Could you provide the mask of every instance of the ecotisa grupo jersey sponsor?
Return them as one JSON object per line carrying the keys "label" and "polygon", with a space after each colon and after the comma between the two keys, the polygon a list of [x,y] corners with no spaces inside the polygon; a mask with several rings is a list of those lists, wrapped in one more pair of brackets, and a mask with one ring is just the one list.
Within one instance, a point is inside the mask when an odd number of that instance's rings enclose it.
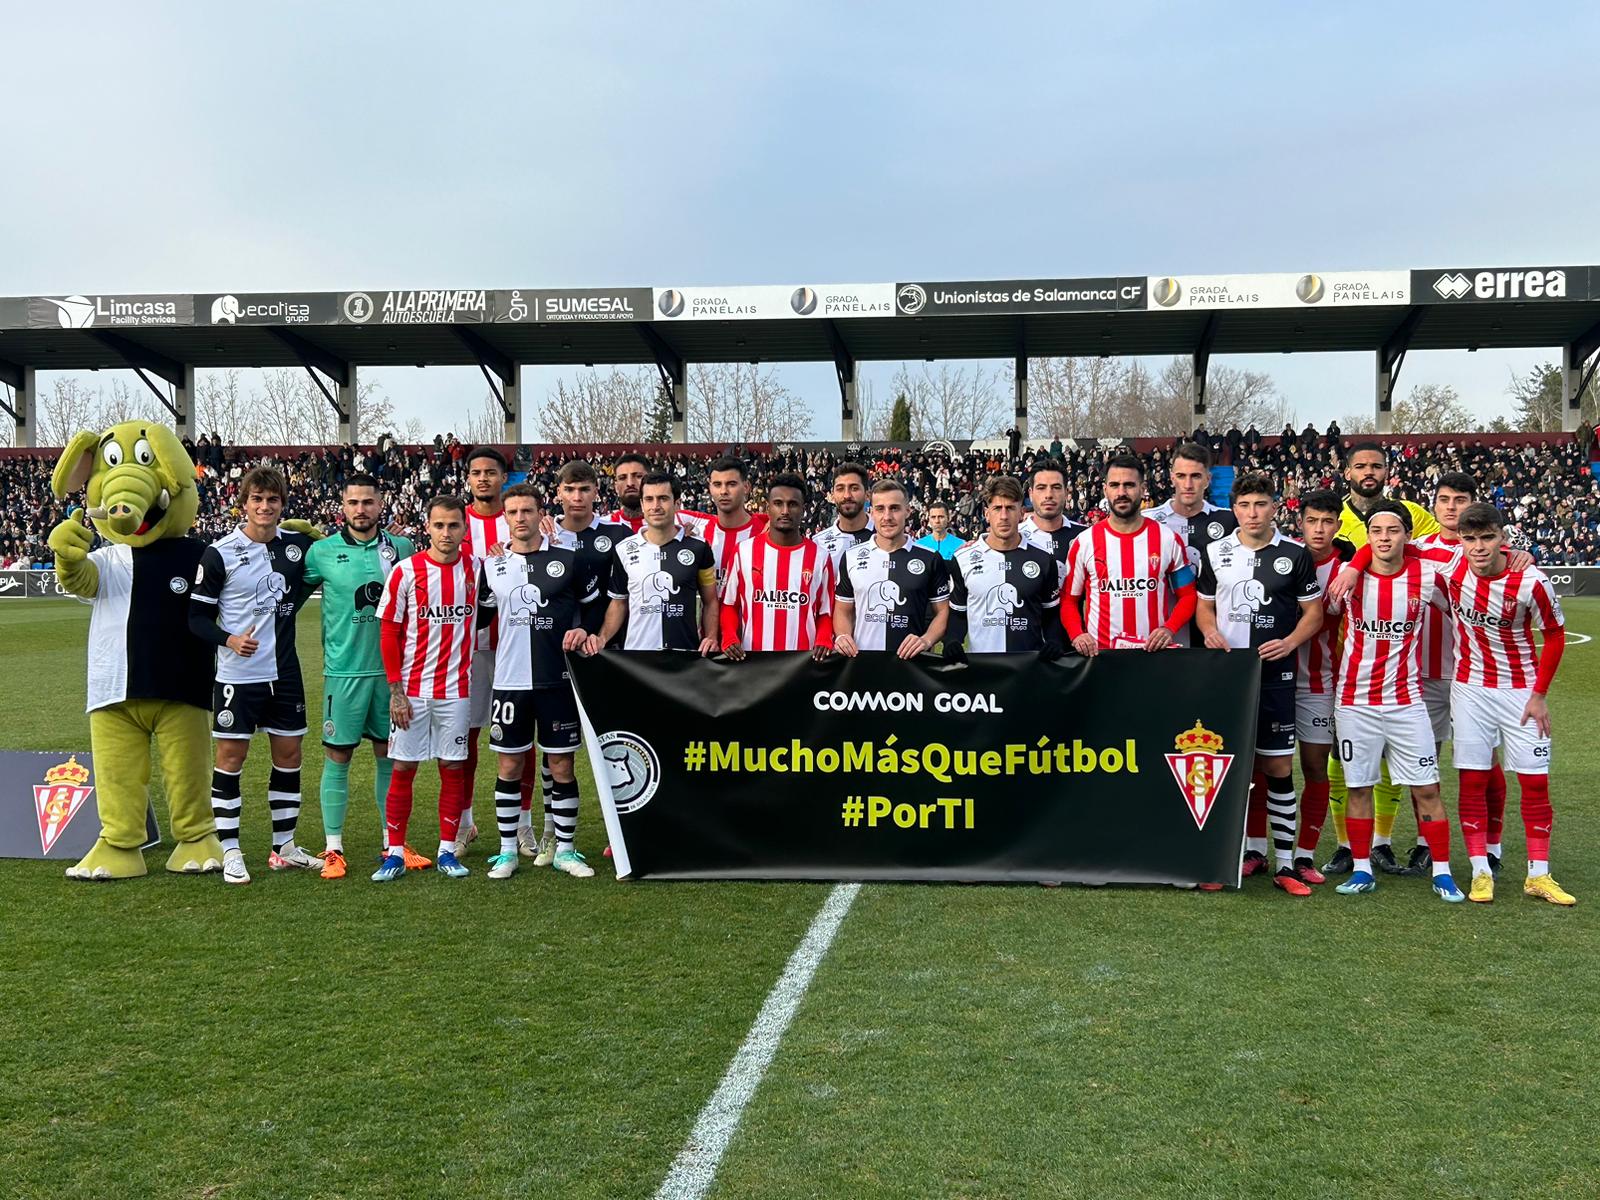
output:
{"label": "ecotisa grupo jersey sponsor", "polygon": [[1488,688],[1528,689],[1535,685],[1539,659],[1533,632],[1565,626],[1564,615],[1549,579],[1535,566],[1522,571],[1507,570],[1486,579],[1475,574],[1463,555],[1441,575],[1450,617],[1454,622],[1455,682]]}
{"label": "ecotisa grupo jersey sponsor", "polygon": [[453,563],[440,563],[428,550],[399,561],[386,581],[378,618],[401,626],[401,682],[408,698],[461,699],[468,697],[477,608],[477,569],[470,557],[461,553]]}
{"label": "ecotisa grupo jersey sponsor", "polygon": [[[1172,501],[1168,501],[1144,512],[1145,516],[1167,527],[1183,539],[1190,564],[1198,578],[1203,562],[1206,548],[1212,543],[1236,531],[1239,524],[1231,509],[1202,501],[1201,509],[1195,515],[1185,515],[1174,508]],[[1196,621],[1192,619],[1174,637],[1175,644],[1182,646],[1199,646],[1202,640]],[[1168,599],[1169,607],[1175,600],[1170,593]]]}
{"label": "ecotisa grupo jersey sponsor", "polygon": [[[1300,620],[1300,603],[1319,599],[1323,591],[1310,555],[1303,546],[1274,530],[1271,542],[1258,550],[1245,545],[1236,530],[1205,546],[1197,591],[1199,598],[1214,602],[1219,633],[1230,647],[1247,650],[1290,636]],[[1262,687],[1293,687],[1298,659],[1291,656],[1262,664]]]}
{"label": "ecotisa grupo jersey sponsor", "polygon": [[622,541],[613,552],[607,599],[624,599],[628,605],[628,617],[618,643],[625,650],[697,650],[702,640],[698,616],[702,588],[715,585],[715,570],[710,546],[680,527],[671,541],[658,546],[643,533],[635,534]]}
{"label": "ecotisa grupo jersey sponsor", "polygon": [[580,604],[593,599],[594,584],[579,574],[576,551],[542,540],[539,549],[524,553],[510,550],[480,563],[478,585],[483,612],[479,622],[493,619],[498,628],[493,685],[496,692],[561,686],[569,680],[562,643],[568,631],[580,625]]}
{"label": "ecotisa grupo jersey sponsor", "polygon": [[279,530],[269,542],[261,543],[246,536],[243,526],[212,543],[202,554],[190,603],[208,606],[219,624],[228,634],[242,634],[253,628],[258,648],[254,654],[245,658],[223,644],[216,650],[216,680],[225,684],[299,680],[300,672],[296,649],[294,615],[302,601],[305,557],[313,542],[306,535]]}
{"label": "ecotisa grupo jersey sponsor", "polygon": [[1146,518],[1136,531],[1124,534],[1113,530],[1106,520],[1092,525],[1073,542],[1067,565],[1066,603],[1084,597],[1084,628],[1102,649],[1141,648],[1153,631],[1164,623],[1170,611],[1172,592],[1194,579],[1184,540],[1167,526]]}
{"label": "ecotisa grupo jersey sponsor", "polygon": [[996,653],[1042,651],[1058,620],[1056,610],[1060,599],[1059,568],[1052,553],[1026,541],[1006,551],[993,548],[984,537],[960,550],[950,559],[952,628],[947,632],[946,642],[956,641],[964,631],[968,650],[974,653]]}
{"label": "ecotisa grupo jersey sponsor", "polygon": [[831,643],[831,623],[823,631],[822,623],[830,620],[834,574],[831,555],[813,539],[804,539],[796,546],[777,546],[763,532],[740,545],[723,588],[724,620],[730,607],[744,648],[750,651],[808,650],[819,643]]}
{"label": "ecotisa grupo jersey sponsor", "polygon": [[843,556],[835,594],[839,600],[850,602],[855,610],[852,636],[860,650],[896,652],[907,637],[924,635],[930,625],[933,604],[950,600],[951,583],[945,561],[935,550],[906,544],[891,552],[880,547],[874,539],[849,548]]}

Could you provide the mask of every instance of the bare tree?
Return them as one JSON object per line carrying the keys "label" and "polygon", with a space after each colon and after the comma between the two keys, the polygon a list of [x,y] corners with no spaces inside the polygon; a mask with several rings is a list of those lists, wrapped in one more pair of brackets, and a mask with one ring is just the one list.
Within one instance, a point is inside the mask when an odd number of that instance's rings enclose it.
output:
{"label": "bare tree", "polygon": [[708,442],[781,441],[802,439],[811,433],[812,416],[806,404],[779,381],[773,367],[746,363],[695,363],[689,373],[689,410],[687,414],[690,440]]}
{"label": "bare tree", "polygon": [[1405,398],[1392,406],[1392,430],[1398,434],[1410,434],[1471,431],[1476,427],[1477,420],[1461,401],[1455,389],[1449,385],[1428,383],[1414,386]]}
{"label": "bare tree", "polygon": [[1130,367],[1123,361],[1113,358],[1042,358],[1030,360],[1028,365],[1029,409],[1032,428],[1040,434],[1064,437],[1094,437],[1119,435],[1121,431],[1112,427],[1118,418]]}
{"label": "bare tree", "polygon": [[492,392],[485,391],[478,408],[469,412],[459,435],[462,440],[473,445],[500,443],[505,437],[505,414],[502,405]]}
{"label": "bare tree", "polygon": [[[1212,363],[1207,374],[1206,409],[1202,420],[1212,429],[1246,428],[1253,423],[1264,432],[1279,428],[1288,416],[1288,404],[1277,390],[1275,381],[1267,374]],[[1194,372],[1189,358],[1172,358],[1154,380],[1154,386],[1142,407],[1139,432],[1147,436],[1168,436],[1192,430],[1197,418],[1193,412],[1190,388]]]}
{"label": "bare tree", "polygon": [[546,440],[558,443],[626,443],[639,441],[649,428],[657,400],[658,378],[654,370],[613,368],[603,374],[594,369],[578,373],[572,380],[558,379],[553,390],[547,393],[539,411],[539,430]]}
{"label": "bare tree", "polygon": [[171,416],[154,395],[144,388],[134,389],[125,378],[112,378],[109,387],[90,388],[75,376],[59,376],[54,381],[50,392],[41,398],[38,408],[40,445],[64,445],[79,430],[97,431],[126,420],[167,421]]}
{"label": "bare tree", "polygon": [[1374,415],[1370,412],[1360,412],[1358,413],[1348,413],[1338,419],[1342,436],[1347,438],[1353,435],[1371,435],[1376,433],[1376,423]]}
{"label": "bare tree", "polygon": [[906,396],[911,409],[911,431],[914,440],[933,438],[983,438],[1000,433],[1005,427],[1005,414],[1000,399],[1000,375],[979,363],[967,368],[940,363],[935,370],[924,363],[916,372],[902,364],[891,385],[895,392]]}

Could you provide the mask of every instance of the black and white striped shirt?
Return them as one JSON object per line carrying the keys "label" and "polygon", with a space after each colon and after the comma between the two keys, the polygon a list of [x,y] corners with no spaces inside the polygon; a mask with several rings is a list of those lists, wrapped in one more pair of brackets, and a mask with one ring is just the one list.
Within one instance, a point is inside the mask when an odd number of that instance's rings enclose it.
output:
{"label": "black and white striped shirt", "polygon": [[932,619],[932,604],[948,601],[952,587],[944,559],[932,549],[907,544],[892,552],[883,549],[874,539],[846,550],[836,585],[836,597],[855,606],[852,636],[861,651],[896,651],[907,637],[925,634]]}

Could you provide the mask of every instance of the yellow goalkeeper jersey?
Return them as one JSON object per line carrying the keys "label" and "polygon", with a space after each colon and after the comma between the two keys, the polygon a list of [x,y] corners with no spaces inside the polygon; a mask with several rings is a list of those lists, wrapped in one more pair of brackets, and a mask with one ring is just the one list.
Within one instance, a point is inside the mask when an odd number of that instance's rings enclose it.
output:
{"label": "yellow goalkeeper jersey", "polygon": [[[1335,541],[1344,541],[1354,550],[1367,544],[1367,531],[1362,514],[1352,506],[1347,496],[1341,511],[1341,525]],[[1442,527],[1428,510],[1415,502],[1398,500],[1410,512],[1412,521],[1411,539],[1428,534],[1439,532]]]}

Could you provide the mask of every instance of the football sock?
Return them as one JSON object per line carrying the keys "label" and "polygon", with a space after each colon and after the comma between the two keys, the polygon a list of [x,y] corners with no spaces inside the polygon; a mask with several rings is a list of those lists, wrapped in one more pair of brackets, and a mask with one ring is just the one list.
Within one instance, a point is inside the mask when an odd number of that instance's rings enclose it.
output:
{"label": "football sock", "polygon": [[460,818],[461,827],[475,827],[475,819],[472,811],[475,794],[475,784],[479,759],[479,740],[481,729],[469,729],[467,744],[467,756],[465,762],[465,799]]}
{"label": "football sock", "polygon": [[1373,788],[1374,828],[1373,844],[1378,845],[1389,845],[1401,800],[1401,789],[1389,781],[1388,765],[1386,761],[1381,765],[1382,776],[1380,782]]}
{"label": "football sock", "polygon": [[553,781],[551,806],[558,851],[572,849],[578,816],[579,800],[578,784],[575,779],[567,782]]}
{"label": "football sock", "polygon": [[1265,855],[1268,848],[1268,806],[1266,792],[1266,780],[1264,774],[1258,770],[1253,774],[1248,795],[1246,829],[1246,851]]}
{"label": "football sock", "polygon": [[275,852],[294,842],[299,812],[302,803],[300,773],[300,768],[282,768],[274,764],[269,775],[268,797],[271,816],[273,848]]}
{"label": "football sock", "polygon": [[1277,865],[1280,869],[1292,867],[1293,852],[1295,841],[1297,800],[1292,775],[1284,777],[1266,776],[1266,802],[1271,826],[1273,847]]}
{"label": "football sock", "polygon": [[349,803],[349,779],[350,763],[325,758],[319,785],[319,794],[323,825],[330,846],[335,845],[335,839],[341,838]]}
{"label": "football sock", "polygon": [[381,827],[386,819],[386,805],[390,781],[393,771],[394,759],[378,754],[375,758],[375,778],[374,793]]}
{"label": "football sock", "polygon": [[393,772],[386,801],[386,849],[395,854],[400,854],[406,842],[407,828],[413,805],[414,770]]}
{"label": "football sock", "polygon": [[466,782],[465,770],[458,764],[447,764],[441,761],[438,766],[440,781],[440,792],[438,805],[441,845],[441,852],[454,853],[465,796]]}
{"label": "football sock", "polygon": [[518,849],[517,842],[517,830],[520,813],[520,780],[497,778],[495,788],[495,808],[502,853],[516,854]]}
{"label": "football sock", "polygon": [[553,790],[554,782],[548,760],[548,755],[542,755],[541,760],[541,779],[544,819],[543,832],[548,835],[554,833],[555,827],[553,804]]}
{"label": "football sock", "polygon": [[212,784],[212,805],[217,834],[224,851],[240,849],[240,818],[241,808],[240,773],[214,769]]}
{"label": "football sock", "polygon": [[519,830],[524,828],[531,829],[531,808],[533,796],[533,780],[531,775],[530,764],[525,764],[520,784],[520,801],[521,809],[519,819]]}
{"label": "football sock", "polygon": [[1348,848],[1349,842],[1346,822],[1347,800],[1348,795],[1342,763],[1336,758],[1331,757],[1328,764],[1329,784],[1329,813],[1332,819],[1337,842],[1339,846]]}
{"label": "football sock", "polygon": [[1549,797],[1548,776],[1518,773],[1518,779],[1521,791],[1521,809],[1527,845],[1527,855],[1530,863],[1529,876],[1547,874],[1553,818],[1553,811]]}
{"label": "football sock", "polygon": [[1479,857],[1483,859],[1485,870],[1487,867],[1486,826],[1487,822],[1486,793],[1490,775],[1489,771],[1461,769],[1459,773],[1459,821],[1465,848],[1476,869]]}
{"label": "football sock", "polygon": [[1301,799],[1300,829],[1296,853],[1297,857],[1312,857],[1320,839],[1322,828],[1327,818],[1329,807],[1329,783],[1325,781],[1310,781],[1305,783]]}
{"label": "football sock", "polygon": [[1374,822],[1373,818],[1352,818],[1347,818],[1347,825],[1350,838],[1350,846],[1354,860],[1354,870],[1372,874],[1370,857]]}
{"label": "football sock", "polygon": [[1487,827],[1487,840],[1490,844],[1490,852],[1498,856],[1501,852],[1504,818],[1507,801],[1507,781],[1503,766],[1498,762],[1493,762],[1490,770],[1487,794],[1488,820]]}
{"label": "football sock", "polygon": [[1432,872],[1435,877],[1450,874],[1450,829],[1448,820],[1444,818],[1429,820],[1421,820],[1418,824],[1419,837],[1427,844],[1432,860]]}

